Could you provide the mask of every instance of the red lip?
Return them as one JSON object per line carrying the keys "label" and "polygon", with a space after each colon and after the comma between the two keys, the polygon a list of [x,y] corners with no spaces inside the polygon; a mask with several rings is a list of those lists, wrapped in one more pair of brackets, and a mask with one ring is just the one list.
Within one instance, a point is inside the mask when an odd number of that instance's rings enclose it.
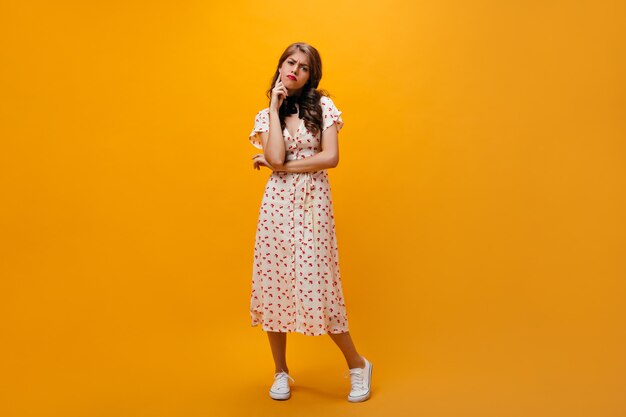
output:
{"label": "red lip", "polygon": [[293,80],[297,80],[297,78],[295,76],[291,75],[287,75],[287,77]]}

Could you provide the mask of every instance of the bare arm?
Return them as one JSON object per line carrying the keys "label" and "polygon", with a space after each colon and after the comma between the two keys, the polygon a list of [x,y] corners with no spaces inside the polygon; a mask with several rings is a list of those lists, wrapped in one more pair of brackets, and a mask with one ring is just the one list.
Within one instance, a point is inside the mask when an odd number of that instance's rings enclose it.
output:
{"label": "bare arm", "polygon": [[296,160],[288,161],[279,165],[272,164],[274,171],[299,172],[312,172],[336,167],[339,161],[338,148],[338,131],[334,123],[322,133],[322,151],[312,156]]}
{"label": "bare arm", "polygon": [[278,111],[270,109],[269,114],[269,131],[267,134],[267,140],[263,139],[264,145],[263,147],[265,159],[273,166],[282,166],[285,160],[285,146],[283,134],[281,127]]}

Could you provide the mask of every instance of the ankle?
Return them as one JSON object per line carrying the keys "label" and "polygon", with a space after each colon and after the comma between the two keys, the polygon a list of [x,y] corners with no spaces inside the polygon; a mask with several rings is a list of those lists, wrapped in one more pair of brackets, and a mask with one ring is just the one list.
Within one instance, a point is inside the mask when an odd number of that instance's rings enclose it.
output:
{"label": "ankle", "polygon": [[348,365],[350,369],[359,368],[365,368],[366,364],[364,359],[363,357],[359,355],[358,357],[352,360],[348,363]]}

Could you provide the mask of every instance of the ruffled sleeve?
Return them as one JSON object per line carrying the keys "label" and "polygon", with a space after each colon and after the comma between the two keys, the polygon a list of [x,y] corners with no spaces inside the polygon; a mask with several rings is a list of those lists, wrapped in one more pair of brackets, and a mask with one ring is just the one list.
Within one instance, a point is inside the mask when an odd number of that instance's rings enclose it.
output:
{"label": "ruffled sleeve", "polygon": [[326,130],[330,126],[335,123],[337,127],[337,132],[341,129],[344,123],[341,117],[342,111],[338,110],[331,98],[326,96],[321,96],[320,103],[322,108],[323,120],[323,127],[322,132]]}
{"label": "ruffled sleeve", "polygon": [[249,139],[252,145],[259,149],[263,149],[261,135],[260,137],[259,133],[269,131],[269,120],[268,109],[264,109],[259,111],[255,117],[254,126],[249,136]]}

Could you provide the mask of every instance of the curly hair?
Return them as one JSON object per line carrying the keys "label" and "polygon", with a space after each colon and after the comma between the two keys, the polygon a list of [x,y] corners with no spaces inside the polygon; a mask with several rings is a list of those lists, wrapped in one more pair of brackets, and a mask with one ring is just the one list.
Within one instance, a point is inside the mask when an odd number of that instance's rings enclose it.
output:
{"label": "curly hair", "polygon": [[279,58],[278,65],[270,83],[270,88],[267,90],[266,95],[271,105],[271,93],[279,75],[279,69],[287,58],[299,50],[308,56],[309,64],[309,78],[298,96],[289,96],[283,101],[279,110],[279,116],[282,130],[286,128],[285,118],[292,113],[296,102],[299,107],[299,118],[304,120],[304,125],[314,136],[322,130],[323,125],[322,114],[323,116],[320,100],[322,96],[331,97],[327,90],[317,88],[322,77],[322,64],[320,56],[317,50],[312,46],[304,42],[297,42],[288,46]]}

